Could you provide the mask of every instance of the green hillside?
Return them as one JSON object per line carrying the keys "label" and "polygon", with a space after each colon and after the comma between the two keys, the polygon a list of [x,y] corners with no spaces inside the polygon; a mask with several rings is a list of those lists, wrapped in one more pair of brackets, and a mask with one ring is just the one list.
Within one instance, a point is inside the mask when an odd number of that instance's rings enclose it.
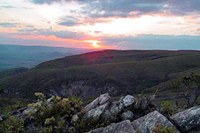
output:
{"label": "green hillside", "polygon": [[8,69],[1,71],[0,72],[0,79],[6,77],[15,75],[25,72],[29,70],[28,68],[20,67],[21,68],[16,68]]}
{"label": "green hillside", "polygon": [[[13,76],[1,79],[0,82],[0,88],[6,90],[4,95],[11,97],[28,98],[32,98],[34,92],[42,92],[49,95],[53,94],[65,96],[79,96],[86,99],[97,96],[101,93],[107,92],[114,96],[118,96],[127,94],[142,93],[143,91],[147,91],[147,89],[162,83],[169,81],[182,75],[187,74],[186,72],[199,70],[200,66],[200,52],[196,51],[118,51],[110,50],[108,51],[103,51],[95,52],[73,56],[71,56],[51,61],[43,63],[32,69],[27,72]],[[153,88],[151,92],[156,91]]]}

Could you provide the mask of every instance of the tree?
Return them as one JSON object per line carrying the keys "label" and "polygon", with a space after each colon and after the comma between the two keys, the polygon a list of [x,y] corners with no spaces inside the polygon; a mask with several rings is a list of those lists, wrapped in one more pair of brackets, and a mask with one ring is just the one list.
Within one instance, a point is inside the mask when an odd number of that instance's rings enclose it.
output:
{"label": "tree", "polygon": [[170,85],[172,89],[177,89],[175,90],[179,91],[179,95],[181,95],[185,100],[186,98],[187,103],[187,107],[191,107],[195,105],[196,104],[200,94],[200,75],[198,74],[192,73],[188,76],[186,76],[182,78],[182,79],[171,83],[171,85]]}

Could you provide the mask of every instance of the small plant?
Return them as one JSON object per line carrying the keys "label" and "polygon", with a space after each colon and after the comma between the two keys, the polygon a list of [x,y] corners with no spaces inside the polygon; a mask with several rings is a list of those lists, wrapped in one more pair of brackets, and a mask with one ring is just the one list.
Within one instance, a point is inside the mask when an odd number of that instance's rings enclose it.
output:
{"label": "small plant", "polygon": [[162,113],[168,116],[169,116],[175,113],[176,112],[176,108],[170,100],[166,100],[161,102],[161,107]]}
{"label": "small plant", "polygon": [[23,119],[22,119],[19,117],[14,116],[10,116],[10,117],[6,119],[6,120],[1,123],[0,124],[0,132],[5,133],[13,133],[11,132],[15,133],[13,132],[20,133],[25,133],[24,126],[23,127],[24,123]]}
{"label": "small plant", "polygon": [[[8,112],[7,119],[0,123],[0,133],[12,133],[10,132],[17,133],[21,133],[25,132],[25,129],[29,131],[29,132],[33,132],[37,131],[43,133],[65,132],[68,132],[68,130],[74,130],[75,125],[76,124],[72,122],[72,116],[77,113],[80,112],[82,103],[83,102],[79,99],[74,97],[68,98],[63,98],[56,96],[52,96],[51,98],[47,99],[45,95],[41,93],[35,93],[35,95],[38,99],[37,102],[29,104],[28,106],[29,108],[26,112],[26,119],[22,119],[20,115],[13,116],[10,112],[9,114]],[[31,123],[31,127],[30,126],[26,124],[30,124],[30,123],[26,123],[26,121],[27,120],[29,119],[34,123]],[[33,130],[32,127],[34,124],[35,128]],[[14,106],[20,107],[18,104]],[[2,111],[6,111],[5,109]]]}
{"label": "small plant", "polygon": [[177,92],[179,92],[179,95],[185,99],[187,103],[187,108],[191,107],[198,104],[197,102],[200,95],[200,75],[198,74],[192,73],[188,76],[186,76],[181,79],[182,80],[175,81],[170,84],[171,88]]}
{"label": "small plant", "polygon": [[153,129],[153,133],[176,133],[176,131],[175,127],[167,127],[162,125],[158,125]]}
{"label": "small plant", "polygon": [[38,97],[38,102],[27,105],[31,108],[32,108],[28,113],[30,117],[34,119],[37,126],[44,125],[44,132],[46,131],[50,132],[50,131],[54,132],[56,131],[65,132],[66,129],[67,131],[67,124],[69,124],[73,125],[73,123],[70,123],[73,115],[80,111],[82,102],[81,101],[80,99],[72,97],[73,98],[63,98],[56,96],[52,96],[51,98],[47,99],[46,98],[42,93],[38,93],[34,94]]}

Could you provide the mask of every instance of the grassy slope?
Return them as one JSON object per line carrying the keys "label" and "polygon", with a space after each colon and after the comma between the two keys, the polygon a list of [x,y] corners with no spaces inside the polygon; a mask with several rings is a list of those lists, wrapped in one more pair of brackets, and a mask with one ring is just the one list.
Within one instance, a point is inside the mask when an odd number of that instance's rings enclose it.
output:
{"label": "grassy slope", "polygon": [[21,67],[20,68],[16,68],[8,69],[1,71],[0,72],[0,79],[3,78],[10,76],[16,75],[21,73],[26,72],[30,69],[22,67]]}
{"label": "grassy slope", "polygon": [[[95,87],[97,93],[100,93],[103,86],[107,84],[111,84],[116,85],[116,95],[131,94],[141,92],[147,88],[149,88],[177,77],[180,73],[184,73],[185,71],[194,70],[200,68],[200,52],[184,51],[175,52],[163,51],[100,51],[102,52],[97,52],[75,56],[72,56],[44,63],[41,64],[35,68],[25,73],[10,77],[6,78],[0,80],[0,88],[9,89],[9,96],[16,97],[21,97],[25,98],[33,96],[33,92],[40,91],[47,92],[53,88],[60,88],[64,85],[66,85],[70,82],[80,81],[84,81],[86,85]],[[88,90],[81,90],[86,92],[79,95],[94,95]],[[151,90],[154,91],[155,89]]]}
{"label": "grassy slope", "polygon": [[60,68],[64,68],[76,66],[85,65],[90,65],[108,63],[120,62],[135,61],[152,60],[156,59],[169,57],[174,56],[188,55],[191,54],[200,53],[197,51],[153,51],[149,50],[149,51],[127,50],[126,51],[114,50],[105,50],[107,51],[102,51],[92,52],[84,54],[77,55],[73,56],[69,56],[64,58],[57,59],[55,60],[49,61],[42,63],[35,67],[35,69],[49,69],[56,68],[56,69]]}

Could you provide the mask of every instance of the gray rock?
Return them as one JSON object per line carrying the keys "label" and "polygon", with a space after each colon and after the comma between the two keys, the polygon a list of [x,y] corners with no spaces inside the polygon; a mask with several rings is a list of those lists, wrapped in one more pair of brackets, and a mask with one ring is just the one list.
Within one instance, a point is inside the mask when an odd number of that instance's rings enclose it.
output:
{"label": "gray rock", "polygon": [[77,114],[75,115],[73,115],[72,118],[72,122],[77,122],[79,118]]}
{"label": "gray rock", "polygon": [[155,112],[152,112],[134,121],[133,121],[132,125],[133,123],[134,130],[135,128],[137,132],[144,133],[153,133],[153,130],[158,126],[162,126],[172,128],[174,129],[176,133],[180,133],[179,132],[173,124],[164,116],[157,111],[153,111]]}
{"label": "gray rock", "polygon": [[128,120],[124,121],[123,121],[119,123],[114,123],[104,128],[99,128],[89,132],[90,133],[135,133],[135,131],[130,121]]}
{"label": "gray rock", "polygon": [[123,120],[132,120],[134,115],[132,111],[127,111],[121,114],[122,121]]}
{"label": "gray rock", "polygon": [[155,95],[150,95],[152,96],[143,96],[137,99],[134,105],[134,107],[135,109],[146,110],[150,107],[151,109],[154,105],[153,102],[155,98]]}
{"label": "gray rock", "polygon": [[180,128],[181,129],[186,132],[187,132],[192,129],[195,128],[199,128],[200,126],[200,106],[195,106],[197,107],[193,107],[184,111],[178,113],[172,116],[171,118]]}
{"label": "gray rock", "polygon": [[148,105],[148,102],[146,97],[142,97],[138,99],[137,100],[134,106],[135,109],[139,109],[143,110],[147,109]]}
{"label": "gray rock", "polygon": [[84,115],[84,119],[91,119],[98,120],[99,118],[107,108],[109,104],[110,103],[106,103],[104,104],[89,111]]}
{"label": "gray rock", "polygon": [[99,104],[101,105],[109,101],[110,97],[108,93],[104,94],[103,94],[99,96]]}
{"label": "gray rock", "polygon": [[85,107],[85,110],[88,111],[97,107],[109,101],[110,97],[108,93],[104,94],[101,95],[89,104]]}
{"label": "gray rock", "polygon": [[117,116],[124,108],[124,106],[122,102],[120,101],[116,101],[118,102],[113,102],[110,108],[110,111],[113,116]]}
{"label": "gray rock", "polygon": [[132,96],[130,95],[128,95],[124,97],[122,101],[125,107],[127,107],[135,103],[136,99]]}
{"label": "gray rock", "polygon": [[6,119],[5,116],[1,115],[0,116],[0,122],[5,120]]}
{"label": "gray rock", "polygon": [[107,120],[115,120],[113,117],[113,116],[109,110],[105,110],[103,114],[102,115],[102,119]]}
{"label": "gray rock", "polygon": [[12,115],[19,115],[20,113],[20,116],[22,112],[28,108],[26,107],[22,108],[16,110],[12,112]]}

